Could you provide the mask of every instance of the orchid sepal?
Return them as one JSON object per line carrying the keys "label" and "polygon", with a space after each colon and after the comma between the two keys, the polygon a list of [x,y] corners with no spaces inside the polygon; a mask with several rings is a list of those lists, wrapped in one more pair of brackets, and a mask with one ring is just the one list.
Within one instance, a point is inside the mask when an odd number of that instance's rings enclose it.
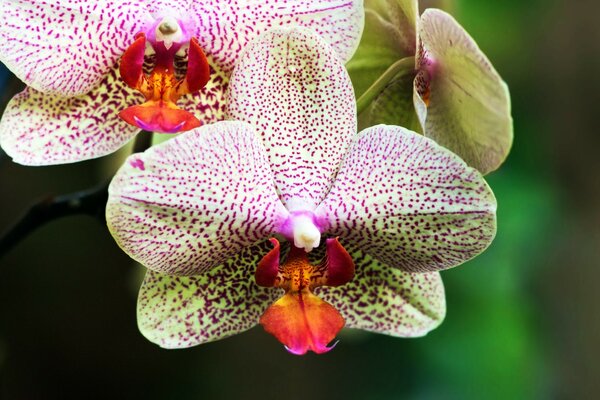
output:
{"label": "orchid sepal", "polygon": [[[232,75],[226,96],[228,118],[246,122],[256,126],[267,149],[270,164],[273,170],[276,186],[284,204],[291,210],[299,203],[303,203],[303,209],[313,209],[325,196],[333,180],[333,174],[356,131],[356,104],[350,79],[341,61],[332,47],[325,42],[323,38],[308,29],[296,26],[289,28],[275,28],[255,40],[242,55]],[[296,113],[291,109],[303,109],[305,121],[300,122]],[[329,130],[327,126],[336,126],[335,135]],[[311,185],[306,185],[307,176],[311,177]],[[269,118],[265,118],[264,112],[268,112]]]}
{"label": "orchid sepal", "polygon": [[481,174],[453,153],[426,137],[397,126],[378,125],[361,132],[355,139],[342,163],[331,191],[314,212],[324,232],[338,236],[347,244],[360,248],[385,264],[411,272],[435,271],[455,267],[484,251],[493,241],[496,231],[496,199]]}
{"label": "orchid sepal", "polygon": [[192,275],[201,273],[221,263],[243,249],[273,234],[289,214],[279,199],[272,183],[273,178],[263,146],[252,127],[242,122],[224,121],[187,132],[141,153],[131,155],[115,176],[109,187],[109,197],[106,210],[107,224],[116,241],[132,258],[155,271],[176,275]]}

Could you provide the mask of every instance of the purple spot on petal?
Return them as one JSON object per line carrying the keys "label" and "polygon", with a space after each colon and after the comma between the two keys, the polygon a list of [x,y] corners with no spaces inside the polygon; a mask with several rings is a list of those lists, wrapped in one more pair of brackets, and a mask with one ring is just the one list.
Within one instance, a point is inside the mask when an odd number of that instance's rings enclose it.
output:
{"label": "purple spot on petal", "polygon": [[145,166],[143,161],[141,159],[137,158],[135,159],[130,160],[130,165],[133,167],[143,171],[145,170]]}

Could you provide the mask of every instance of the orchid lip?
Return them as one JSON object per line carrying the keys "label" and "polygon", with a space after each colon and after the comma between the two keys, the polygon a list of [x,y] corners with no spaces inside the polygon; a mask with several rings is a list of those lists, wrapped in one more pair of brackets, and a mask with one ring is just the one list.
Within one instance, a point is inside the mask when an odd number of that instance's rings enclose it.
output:
{"label": "orchid lip", "polygon": [[259,321],[267,332],[275,336],[285,347],[288,352],[300,356],[310,351],[320,354],[330,351],[337,343],[327,346],[335,337],[345,324],[344,318],[336,308],[313,294],[313,289],[320,286],[340,286],[352,280],[355,268],[351,257],[336,238],[327,239],[325,258],[318,264],[311,264],[304,250],[292,245],[283,264],[280,258],[280,245],[277,239],[271,238],[273,249],[266,254],[258,264],[255,274],[256,283],[260,286],[285,289],[285,294],[265,311]]}
{"label": "orchid lip", "polygon": [[[189,36],[184,25],[180,24],[177,19],[170,17],[164,17],[145,33],[136,34],[135,40],[125,52],[121,59],[120,68],[121,78],[131,87],[137,90],[144,96],[146,101],[141,105],[131,106],[120,112],[119,116],[125,121],[142,129],[164,133],[178,133],[196,128],[201,125],[200,121],[192,114],[177,107],[176,103],[181,96],[196,92],[204,87],[210,78],[210,68],[207,60],[197,40]],[[175,75],[175,58],[185,45],[187,49],[188,61],[186,76],[182,79],[178,79]],[[156,56],[155,64],[150,74],[146,75],[143,68],[144,58],[150,46]]]}
{"label": "orchid lip", "polygon": [[435,73],[437,68],[437,64],[436,60],[429,56],[425,54],[420,58],[419,63],[419,72],[415,79],[415,87],[424,104],[428,107],[430,103],[431,87],[431,82]]}

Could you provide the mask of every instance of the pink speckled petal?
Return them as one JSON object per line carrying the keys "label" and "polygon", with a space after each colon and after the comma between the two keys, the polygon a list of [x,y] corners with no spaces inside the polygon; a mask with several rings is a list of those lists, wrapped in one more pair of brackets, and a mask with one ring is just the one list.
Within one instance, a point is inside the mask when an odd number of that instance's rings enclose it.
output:
{"label": "pink speckled petal", "polygon": [[277,187],[284,203],[293,198],[315,206],[322,200],[329,189],[340,162],[356,130],[356,109],[352,86],[348,74],[330,46],[314,33],[302,28],[287,29],[279,28],[263,35],[247,48],[232,76],[226,97],[229,117],[236,120],[246,121],[255,126],[265,144]]}
{"label": "pink speckled petal", "polygon": [[411,272],[424,272],[450,268],[474,257],[486,249],[493,239],[496,229],[496,199],[479,172],[467,166],[459,157],[429,139],[400,127],[379,125],[361,132],[349,150],[330,193],[315,212],[327,232],[340,237],[340,243],[354,245],[385,264]]}
{"label": "pink speckled petal", "polygon": [[69,163],[99,157],[116,151],[139,132],[139,128],[134,127],[119,118],[117,114],[125,104],[134,104],[140,101],[140,95],[129,88],[117,76],[117,72],[114,68],[105,78],[103,82],[87,94],[74,97],[65,97],[42,93],[30,88],[15,96],[9,103],[0,122],[0,146],[12,157],[15,162],[26,165],[48,165]]}
{"label": "pink speckled petal", "polygon": [[143,335],[152,342],[166,348],[185,348],[220,339],[245,331],[255,326],[266,309],[281,296],[282,290],[271,288],[261,288],[255,282],[253,276],[257,264],[269,248],[268,241],[263,243],[247,248],[222,264],[199,275],[188,277],[176,277],[148,271],[138,297],[138,326]]}
{"label": "pink speckled petal", "polygon": [[106,213],[109,229],[122,249],[138,262],[155,271],[175,275],[193,275],[201,273],[223,262],[246,247],[271,235],[280,222],[279,218],[287,219],[288,213],[279,200],[272,182],[273,178],[264,149],[253,128],[243,122],[219,122],[188,132],[139,154],[131,155],[111,182]]}
{"label": "pink speckled petal", "polygon": [[338,55],[345,61],[351,57],[360,41],[364,20],[363,0],[208,0],[192,2],[192,10],[200,19],[197,36],[201,45],[225,71],[230,71],[238,59],[240,51],[252,40],[272,27],[298,25],[308,27],[320,34],[324,39],[334,47]]}
{"label": "pink speckled petal", "polygon": [[370,256],[360,251],[350,249],[356,268],[354,279],[343,286],[335,287],[320,287],[315,290],[316,295],[334,306],[344,317],[347,328],[355,328],[393,336],[408,337],[422,336],[438,326],[445,317],[446,307],[443,282],[438,272],[420,273],[410,273],[382,264]]}
{"label": "pink speckled petal", "polygon": [[414,103],[425,134],[462,157],[467,163],[485,174],[498,168],[507,156],[513,141],[513,128],[509,92],[507,86],[493,66],[474,41],[452,16],[440,10],[428,9],[422,15],[420,25],[420,36],[421,44],[417,58],[420,71],[415,81]]}
{"label": "pink speckled petal", "polygon": [[115,65],[118,59],[133,39],[134,35],[150,21],[150,16],[141,0],[127,0],[123,1],[105,0],[86,1],[82,0],[57,0],[53,1],[33,0],[3,0],[0,4],[0,42],[0,60],[23,81],[33,88],[42,92],[72,96],[86,93],[96,86]]}

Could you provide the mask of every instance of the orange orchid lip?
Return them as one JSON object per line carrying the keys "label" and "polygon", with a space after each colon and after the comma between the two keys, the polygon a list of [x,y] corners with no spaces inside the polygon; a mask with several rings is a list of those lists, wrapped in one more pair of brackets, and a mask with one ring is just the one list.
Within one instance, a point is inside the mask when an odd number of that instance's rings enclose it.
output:
{"label": "orange orchid lip", "polygon": [[125,52],[121,59],[120,68],[121,77],[128,85],[143,94],[146,100],[143,104],[131,106],[120,112],[119,116],[128,123],[148,131],[164,133],[177,133],[193,129],[200,126],[201,122],[192,114],[177,107],[176,102],[181,96],[193,93],[204,87],[210,78],[210,68],[206,58],[196,39],[192,37],[189,42],[187,73],[183,79],[177,80],[174,73],[174,57],[184,44],[172,44],[168,48],[161,42],[151,44],[156,54],[156,63],[150,74],[146,76],[143,71],[143,64],[147,41],[145,33],[139,33],[134,42]]}
{"label": "orange orchid lip", "polygon": [[310,350],[318,354],[330,351],[336,345],[328,346],[345,324],[344,318],[335,308],[312,293],[313,289],[320,286],[340,286],[351,280],[354,274],[354,264],[350,256],[336,238],[327,240],[326,247],[327,251],[325,259],[318,265],[310,264],[306,252],[302,249],[292,246],[285,262],[280,265],[280,245],[277,239],[270,239],[274,247],[259,263],[255,276],[257,284],[261,286],[282,288],[286,291],[285,295],[271,305],[261,317],[260,322],[266,331],[274,336],[293,354],[301,355]]}

